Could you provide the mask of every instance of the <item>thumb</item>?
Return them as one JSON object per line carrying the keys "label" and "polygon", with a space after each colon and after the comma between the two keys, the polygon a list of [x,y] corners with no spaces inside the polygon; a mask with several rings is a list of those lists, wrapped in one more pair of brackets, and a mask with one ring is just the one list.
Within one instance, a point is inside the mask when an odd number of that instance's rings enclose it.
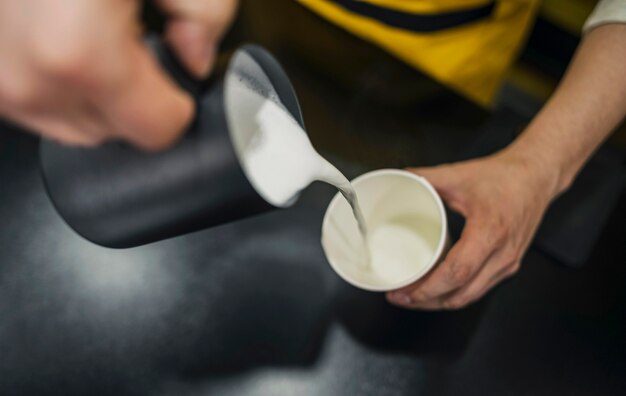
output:
{"label": "thumb", "polygon": [[96,101],[108,124],[117,137],[124,139],[141,148],[148,150],[162,149],[170,145],[180,136],[192,119],[194,110],[193,99],[169,78],[150,52],[139,40],[130,40],[120,50],[117,67],[113,76],[102,92],[98,92]]}

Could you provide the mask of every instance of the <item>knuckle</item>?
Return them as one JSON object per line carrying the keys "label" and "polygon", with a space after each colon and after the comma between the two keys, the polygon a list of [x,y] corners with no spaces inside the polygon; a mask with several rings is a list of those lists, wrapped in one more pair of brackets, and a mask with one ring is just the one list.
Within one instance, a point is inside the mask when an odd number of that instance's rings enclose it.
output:
{"label": "knuckle", "polygon": [[508,238],[510,234],[510,230],[503,218],[498,218],[493,228],[492,234],[496,243],[501,244],[505,242]]}
{"label": "knuckle", "polygon": [[88,46],[77,42],[66,42],[62,45],[56,44],[48,44],[44,46],[39,46],[35,51],[37,64],[41,71],[50,77],[72,81],[80,80],[89,74],[96,58]]}
{"label": "knuckle", "polygon": [[510,268],[519,267],[520,261],[520,256],[516,253],[518,252],[510,251],[504,254],[502,259],[503,267],[508,268]]}
{"label": "knuckle", "polygon": [[503,244],[508,238],[509,236],[509,232],[507,228],[503,226],[497,226],[493,234],[495,243],[499,245]]}
{"label": "knuckle", "polygon": [[514,262],[508,269],[506,273],[506,276],[509,277],[513,276],[519,272],[521,265],[522,264],[518,261],[516,262]]}
{"label": "knuckle", "polygon": [[447,278],[450,284],[458,286],[467,283],[471,278],[473,272],[472,270],[473,266],[466,263],[456,261],[450,264],[447,268]]}
{"label": "knuckle", "polygon": [[422,290],[416,290],[411,293],[411,296],[414,301],[418,301],[420,302],[430,300],[433,296],[429,292]]}

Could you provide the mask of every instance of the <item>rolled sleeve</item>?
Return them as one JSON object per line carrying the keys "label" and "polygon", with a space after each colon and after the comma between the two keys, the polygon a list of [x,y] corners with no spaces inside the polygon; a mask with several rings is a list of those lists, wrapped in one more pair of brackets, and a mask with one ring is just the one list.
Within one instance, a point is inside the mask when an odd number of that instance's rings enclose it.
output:
{"label": "rolled sleeve", "polygon": [[601,0],[597,5],[586,21],[583,27],[583,34],[585,34],[597,27],[605,24],[614,23],[626,23],[626,0]]}

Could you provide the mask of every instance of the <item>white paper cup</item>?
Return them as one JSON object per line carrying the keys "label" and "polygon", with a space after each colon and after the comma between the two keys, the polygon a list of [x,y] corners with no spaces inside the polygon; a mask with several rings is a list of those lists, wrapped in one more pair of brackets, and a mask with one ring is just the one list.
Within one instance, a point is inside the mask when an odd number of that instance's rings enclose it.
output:
{"label": "white paper cup", "polygon": [[372,291],[389,291],[409,285],[424,276],[440,261],[448,243],[447,219],[442,201],[430,183],[424,178],[407,171],[392,169],[383,169],[364,174],[353,180],[352,184],[357,194],[368,229],[372,258],[370,265],[364,265],[362,244],[357,224],[350,207],[346,200],[338,193],[331,201],[324,217],[322,229],[322,246],[329,263],[339,276],[351,284],[359,288]]}

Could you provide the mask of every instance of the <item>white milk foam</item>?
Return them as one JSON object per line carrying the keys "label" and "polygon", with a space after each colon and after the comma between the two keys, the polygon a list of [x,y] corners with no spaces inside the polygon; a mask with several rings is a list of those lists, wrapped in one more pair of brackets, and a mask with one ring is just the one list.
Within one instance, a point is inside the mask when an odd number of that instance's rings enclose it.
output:
{"label": "white milk foam", "polygon": [[238,116],[229,118],[229,126],[232,131],[231,135],[240,161],[249,180],[257,192],[269,203],[278,207],[288,207],[296,201],[300,192],[314,181],[319,180],[335,186],[351,205],[361,233],[363,242],[362,249],[365,263],[369,262],[369,253],[366,242],[367,234],[365,222],[359,206],[356,194],[349,181],[344,175],[315,151],[305,131],[284,107],[274,92],[269,91],[263,92],[258,81],[252,81],[234,73],[226,76],[226,105]]}
{"label": "white milk foam", "polygon": [[340,171],[316,152],[302,127],[282,108],[272,101],[268,100],[261,108],[256,117],[258,127],[253,144],[248,146],[243,156],[244,166],[255,181],[255,187],[264,197],[267,201],[277,206],[283,206],[293,201],[301,190],[305,188],[314,181],[321,181],[335,186],[348,202],[352,208],[362,238],[363,246],[361,250],[365,256],[364,261],[365,266],[369,261],[369,254],[366,223],[359,205],[357,195],[349,181]]}
{"label": "white milk foam", "polygon": [[368,242],[368,230],[355,191],[347,178],[330,163],[315,151],[305,131],[284,107],[273,93],[265,97],[247,81],[239,76],[227,76],[227,105],[236,106],[238,117],[231,117],[229,126],[236,129],[232,137],[245,173],[256,191],[268,202],[277,207],[288,207],[296,201],[300,192],[314,181],[321,181],[335,186],[345,198],[352,208],[361,236],[361,243],[355,249],[359,256],[359,267],[368,271],[373,270],[382,278],[391,281],[409,276],[414,272],[417,263],[430,261],[420,259],[432,253],[432,249],[427,246],[418,234],[405,227],[390,225],[382,225],[373,231]]}
{"label": "white milk foam", "polygon": [[368,241],[371,257],[370,264],[372,271],[378,275],[382,280],[391,284],[398,283],[411,277],[416,271],[416,266],[422,266],[428,264],[434,255],[436,246],[431,243],[413,229],[405,224],[383,223],[371,231]]}

